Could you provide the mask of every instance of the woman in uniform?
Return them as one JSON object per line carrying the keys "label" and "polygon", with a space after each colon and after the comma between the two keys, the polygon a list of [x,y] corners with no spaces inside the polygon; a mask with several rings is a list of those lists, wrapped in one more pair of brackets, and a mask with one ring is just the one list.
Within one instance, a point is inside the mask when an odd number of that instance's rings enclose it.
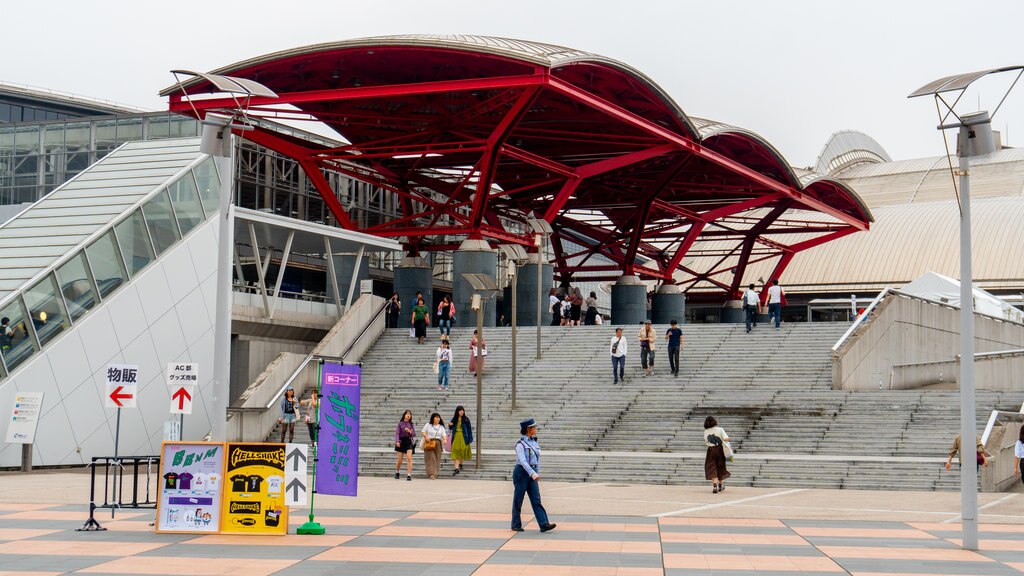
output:
{"label": "woman in uniform", "polygon": [[540,449],[536,437],[538,426],[534,418],[520,422],[522,438],[515,445],[516,463],[513,473],[514,494],[512,510],[512,530],[519,532],[523,531],[521,516],[521,511],[524,495],[528,495],[535,517],[541,532],[546,532],[555,528],[556,524],[550,522],[541,501],[539,485],[539,457]]}

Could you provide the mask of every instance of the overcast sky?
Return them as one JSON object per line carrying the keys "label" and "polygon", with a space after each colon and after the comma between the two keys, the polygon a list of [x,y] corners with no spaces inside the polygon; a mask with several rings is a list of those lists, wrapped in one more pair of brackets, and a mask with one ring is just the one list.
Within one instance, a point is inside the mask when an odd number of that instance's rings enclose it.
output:
{"label": "overcast sky", "polygon": [[[753,130],[771,141],[795,166],[812,165],[825,141],[835,130],[860,129],[877,139],[896,160],[942,154],[933,101],[926,99],[906,100],[906,95],[928,81],[954,73],[1024,63],[1024,0],[957,2],[943,0],[831,1],[559,1],[398,1],[268,2],[262,1],[92,2],[52,0],[9,3],[3,9],[5,55],[0,62],[0,79],[156,109],[166,106],[156,93],[171,82],[170,68],[208,70],[256,55],[308,44],[376,35],[418,33],[458,33],[502,36],[560,44],[612,57],[638,68],[664,88],[689,115],[711,118]],[[994,121],[996,130],[1009,129],[1009,144],[1024,146],[1024,79]],[[965,111],[993,107],[1013,76],[990,80],[965,98]],[[959,28],[973,20],[966,42],[959,46]],[[971,9],[972,17],[957,17]]]}

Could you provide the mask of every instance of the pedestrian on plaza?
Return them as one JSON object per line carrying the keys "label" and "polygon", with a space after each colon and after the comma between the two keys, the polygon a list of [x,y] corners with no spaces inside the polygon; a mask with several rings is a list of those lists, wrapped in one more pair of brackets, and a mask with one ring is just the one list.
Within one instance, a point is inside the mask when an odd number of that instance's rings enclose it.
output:
{"label": "pedestrian on plaza", "polygon": [[387,328],[397,328],[399,320],[401,308],[401,304],[399,295],[396,291],[386,304],[387,324]]}
{"label": "pedestrian on plaza", "polygon": [[772,284],[768,289],[768,295],[767,299],[768,305],[769,320],[774,319],[776,331],[780,329],[781,317],[781,308],[785,301],[785,296],[782,288],[779,283],[779,279],[773,279]]}
{"label": "pedestrian on plaza", "polygon": [[473,459],[471,445],[472,447],[473,437],[471,421],[465,414],[464,407],[460,405],[455,409],[455,413],[448,426],[452,436],[451,447],[451,458],[454,464],[453,476],[460,474],[463,462]]}
{"label": "pedestrian on plaza", "polygon": [[671,371],[674,377],[678,377],[679,369],[679,357],[683,342],[682,330],[678,328],[676,319],[670,322],[670,327],[666,332],[665,337],[668,341],[668,354]]}
{"label": "pedestrian on plaza", "polygon": [[318,395],[318,391],[314,388],[311,392],[311,397],[307,400],[301,401],[300,404],[308,406],[304,413],[304,422],[306,423],[311,443],[315,447],[317,446],[318,432],[318,415],[320,404],[320,400]]}
{"label": "pedestrian on plaza", "polygon": [[571,317],[571,311],[572,303],[571,305],[572,296],[571,292],[567,291],[561,303],[561,326],[572,326]]}
{"label": "pedestrian on plaza", "polygon": [[411,411],[405,410],[396,428],[395,437],[395,451],[397,455],[396,472],[395,470],[394,478],[399,480],[401,467],[404,458],[407,463],[407,481],[412,481],[411,475],[413,466],[412,458],[415,448],[416,429],[412,417]]}
{"label": "pedestrian on plaza", "polygon": [[755,286],[752,282],[744,293],[742,299],[745,318],[745,323],[746,333],[750,333],[752,327],[757,327],[757,317],[759,310],[760,299],[755,290]]}
{"label": "pedestrian on plaza", "polygon": [[484,371],[484,361],[487,354],[486,342],[479,338],[478,331],[474,330],[472,339],[469,347],[471,352],[468,369],[468,373],[475,374],[478,369],[482,374]]}
{"label": "pedestrian on plaza", "polygon": [[648,376],[653,373],[653,364],[655,356],[655,348],[656,334],[652,327],[650,320],[647,320],[639,332],[639,336],[641,363],[644,372],[643,375]]}
{"label": "pedestrian on plaza", "polygon": [[438,390],[446,391],[449,389],[451,368],[453,359],[449,340],[443,338],[440,345],[436,351],[436,362],[438,378]]}
{"label": "pedestrian on plaza", "polygon": [[424,344],[426,337],[426,326],[430,323],[429,309],[425,305],[422,296],[418,296],[416,305],[412,311],[412,323],[414,328],[414,332],[419,344]]}
{"label": "pedestrian on plaza", "polygon": [[438,323],[438,327],[441,334],[450,336],[451,325],[453,320],[455,319],[455,307],[449,296],[445,295],[437,309]]}
{"label": "pedestrian on plaza", "polygon": [[573,289],[573,290],[570,302],[571,307],[570,310],[570,325],[579,326],[581,325],[581,314],[583,302],[582,294],[578,286]]}
{"label": "pedestrian on plaza", "polygon": [[549,291],[549,305],[552,315],[551,326],[558,326],[561,321],[561,299],[559,298],[557,289],[553,287]]}
{"label": "pedestrian on plaza", "polygon": [[621,328],[617,328],[610,342],[610,353],[613,370],[614,384],[618,384],[620,379],[625,383],[624,370],[628,346],[626,340],[623,336],[623,332]]}
{"label": "pedestrian on plaza", "polygon": [[1014,451],[1015,455],[1014,474],[1022,476],[1022,482],[1024,482],[1024,475],[1021,475],[1021,459],[1024,459],[1024,427],[1022,427],[1019,434],[1019,438],[1015,445]]}
{"label": "pedestrian on plaza", "polygon": [[724,492],[724,480],[731,476],[726,467],[726,458],[725,451],[729,438],[725,431],[718,424],[714,417],[708,416],[704,423],[704,438],[707,449],[705,463],[705,479],[713,482],[713,493]]}
{"label": "pedestrian on plaza", "polygon": [[429,423],[425,424],[421,432],[424,440],[423,447],[424,462],[427,475],[432,480],[436,479],[440,469],[443,447],[447,433],[446,428],[439,413],[435,412],[430,415]]}
{"label": "pedestrian on plaza", "polygon": [[539,460],[540,450],[537,438],[538,424],[531,418],[520,422],[521,432],[521,439],[515,444],[516,460],[516,465],[513,471],[514,494],[512,508],[512,517],[511,530],[519,532],[524,531],[521,518],[521,510],[524,496],[528,496],[532,507],[535,519],[542,533],[547,532],[555,528],[556,524],[550,522],[545,509],[542,504],[539,486],[540,479],[539,472]]}
{"label": "pedestrian on plaza", "polygon": [[281,432],[281,443],[285,443],[286,431],[289,435],[289,442],[294,441],[294,426],[296,421],[300,415],[299,403],[295,396],[295,392],[294,388],[289,386],[280,404],[281,415],[278,422],[282,425]]}
{"label": "pedestrian on plaza", "polygon": [[[961,443],[961,435],[957,434],[948,453],[948,458],[945,464],[945,469],[950,471],[952,462],[954,456],[956,456],[959,464],[962,466]],[[979,470],[982,465],[987,466],[988,462],[984,445],[981,441],[980,436],[976,435],[976,465]]]}
{"label": "pedestrian on plaza", "polygon": [[595,325],[597,321],[596,319],[598,315],[597,300],[596,293],[592,291],[585,302],[586,306],[585,325]]}

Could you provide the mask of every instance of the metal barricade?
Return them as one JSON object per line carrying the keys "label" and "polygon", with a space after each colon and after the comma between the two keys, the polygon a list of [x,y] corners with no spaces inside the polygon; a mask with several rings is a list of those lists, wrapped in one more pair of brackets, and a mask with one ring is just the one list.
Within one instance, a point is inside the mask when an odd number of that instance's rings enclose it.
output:
{"label": "metal barricade", "polygon": [[[160,456],[131,456],[129,457],[93,457],[90,465],[90,490],[89,517],[78,531],[96,531],[105,530],[95,518],[95,510],[110,508],[112,520],[117,509],[155,509],[158,490],[154,490],[153,480],[159,473]],[[98,470],[102,470],[103,480],[101,503],[96,494]],[[130,492],[126,496],[124,488],[125,476],[130,471]]]}

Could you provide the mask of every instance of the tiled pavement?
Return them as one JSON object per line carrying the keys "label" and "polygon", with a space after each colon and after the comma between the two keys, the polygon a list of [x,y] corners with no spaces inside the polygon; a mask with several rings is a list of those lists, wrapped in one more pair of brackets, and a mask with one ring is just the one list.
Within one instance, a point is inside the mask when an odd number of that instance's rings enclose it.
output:
{"label": "tiled pavement", "polygon": [[[510,532],[508,515],[487,513],[324,510],[317,518],[327,529],[328,535],[275,537],[170,535],[151,532],[152,511],[120,512],[116,521],[109,521],[109,512],[99,517],[109,531],[85,533],[73,530],[84,521],[82,507],[0,503],[0,574],[221,574],[354,575],[604,576],[806,574],[851,574],[880,576],[888,574],[997,575],[1024,573],[1024,524],[983,524],[981,552],[959,550],[959,525],[950,523],[813,520],[737,519],[677,517],[558,515],[556,531],[541,535],[532,522],[523,533]],[[300,513],[291,517],[293,527],[305,519]]]}

